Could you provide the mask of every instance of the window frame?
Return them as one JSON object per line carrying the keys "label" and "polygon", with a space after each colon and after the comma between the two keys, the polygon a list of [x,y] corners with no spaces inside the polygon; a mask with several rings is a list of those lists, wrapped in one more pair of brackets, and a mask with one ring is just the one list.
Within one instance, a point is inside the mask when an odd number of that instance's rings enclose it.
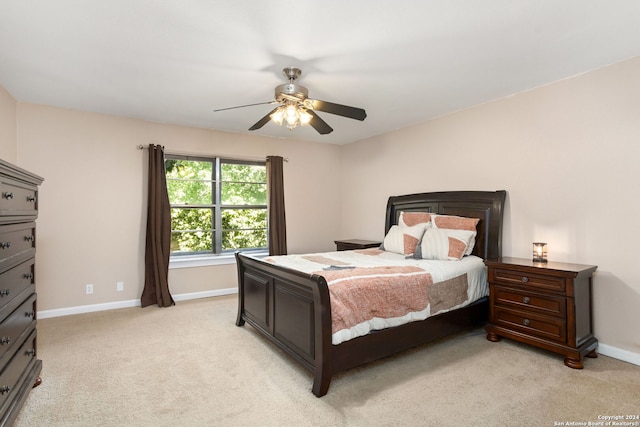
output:
{"label": "window frame", "polygon": [[[178,268],[207,265],[235,263],[234,255],[236,251],[250,252],[254,255],[260,256],[268,254],[268,238],[265,247],[223,250],[222,246],[223,238],[222,219],[224,209],[242,209],[263,210],[268,214],[268,198],[265,199],[265,204],[239,205],[222,204],[222,165],[229,164],[263,166],[266,170],[266,161],[247,160],[216,156],[207,156],[172,154],[165,154],[165,160],[180,160],[212,163],[212,169],[211,185],[212,189],[212,199],[210,204],[201,205],[195,204],[172,204],[170,199],[170,209],[192,208],[201,209],[210,209],[212,213],[212,229],[209,238],[212,244],[212,251],[190,252],[170,252],[170,268]],[[260,182],[248,182],[248,184],[262,184],[267,185],[266,174],[264,183]],[[268,220],[264,229],[267,236],[268,236]],[[171,180],[164,170],[167,181]]]}

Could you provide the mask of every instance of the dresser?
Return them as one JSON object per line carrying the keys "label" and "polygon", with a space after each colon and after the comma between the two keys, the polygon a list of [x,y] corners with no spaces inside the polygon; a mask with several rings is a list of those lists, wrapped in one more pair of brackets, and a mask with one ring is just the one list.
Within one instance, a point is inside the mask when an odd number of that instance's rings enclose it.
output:
{"label": "dresser", "polygon": [[36,291],[35,286],[36,220],[38,212],[38,186],[43,182],[42,178],[0,159],[0,426],[12,425],[31,389],[40,383],[40,374],[43,363],[37,358],[36,341]]}
{"label": "dresser", "polygon": [[596,350],[599,341],[593,336],[592,317],[592,276],[597,266],[553,262],[541,263],[519,258],[502,258],[498,260],[485,260],[490,290],[490,315],[489,322],[485,327],[488,340],[496,342],[505,337],[561,354],[565,357],[564,362],[566,366],[576,369],[583,369],[583,357],[597,357]]}

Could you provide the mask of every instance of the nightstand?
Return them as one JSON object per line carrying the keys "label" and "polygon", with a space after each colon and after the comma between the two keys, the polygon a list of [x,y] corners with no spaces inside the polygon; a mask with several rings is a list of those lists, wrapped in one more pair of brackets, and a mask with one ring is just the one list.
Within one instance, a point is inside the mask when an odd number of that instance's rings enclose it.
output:
{"label": "nightstand", "polygon": [[335,245],[336,243],[337,251],[354,250],[359,249],[363,249],[375,247],[379,247],[382,242],[378,241],[365,240],[355,239],[349,240],[338,240],[334,241]]}
{"label": "nightstand", "polygon": [[553,262],[541,263],[519,258],[502,258],[498,260],[486,260],[490,293],[490,319],[485,328],[488,341],[498,342],[502,337],[508,338],[564,355],[565,366],[576,369],[583,369],[583,357],[597,357],[596,350],[599,341],[593,336],[592,317],[592,276],[597,266]]}

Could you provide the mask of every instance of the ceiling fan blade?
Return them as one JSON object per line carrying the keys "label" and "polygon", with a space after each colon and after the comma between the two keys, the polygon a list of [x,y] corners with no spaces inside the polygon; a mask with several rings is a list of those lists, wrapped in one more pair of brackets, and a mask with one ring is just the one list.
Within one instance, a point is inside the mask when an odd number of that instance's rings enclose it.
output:
{"label": "ceiling fan blade", "polygon": [[267,101],[269,102],[265,102],[250,104],[225,108],[212,110],[215,112],[223,111],[228,110],[234,109],[247,107],[261,105],[272,104],[276,102],[277,101]]}
{"label": "ceiling fan blade", "polygon": [[338,115],[345,117],[362,121],[367,117],[365,109],[360,108],[347,106],[319,100],[309,99],[305,101],[310,103],[312,109]]}
{"label": "ceiling fan blade", "polygon": [[271,119],[270,115],[274,113],[279,107],[277,107],[268,113],[262,118],[252,126],[248,129],[251,131],[259,129],[262,127],[271,120]]}
{"label": "ceiling fan blade", "polygon": [[334,130],[327,123],[311,110],[306,110],[312,117],[309,123],[317,132],[323,135],[330,133]]}

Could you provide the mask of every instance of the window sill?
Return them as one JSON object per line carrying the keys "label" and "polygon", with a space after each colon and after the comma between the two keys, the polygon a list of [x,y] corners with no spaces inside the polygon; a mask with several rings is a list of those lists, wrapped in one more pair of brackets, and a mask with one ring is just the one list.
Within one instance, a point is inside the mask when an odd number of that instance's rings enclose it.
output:
{"label": "window sill", "polygon": [[[235,253],[226,253],[221,255],[180,256],[172,257],[170,258],[169,269],[173,269],[188,268],[221,265],[235,264]],[[260,258],[268,256],[268,251],[246,251],[253,256]]]}

